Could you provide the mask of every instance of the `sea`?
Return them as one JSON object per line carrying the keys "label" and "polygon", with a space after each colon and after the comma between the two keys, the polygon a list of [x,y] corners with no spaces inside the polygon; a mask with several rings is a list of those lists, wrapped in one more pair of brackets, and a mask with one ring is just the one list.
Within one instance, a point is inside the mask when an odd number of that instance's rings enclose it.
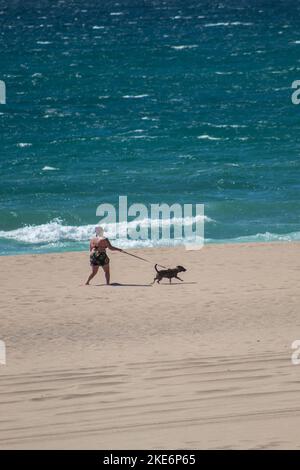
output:
{"label": "sea", "polygon": [[[153,204],[204,204],[205,243],[278,242],[300,240],[300,107],[293,103],[292,96],[300,76],[300,2],[286,0],[0,0],[0,80],[6,84],[6,104],[0,104],[0,255],[85,250],[99,220],[96,211],[100,204],[110,204],[117,207],[120,195],[127,196],[129,204],[143,204],[149,208]],[[166,246],[171,240],[125,240],[115,240],[116,247]],[[142,224],[152,222],[146,218]]]}

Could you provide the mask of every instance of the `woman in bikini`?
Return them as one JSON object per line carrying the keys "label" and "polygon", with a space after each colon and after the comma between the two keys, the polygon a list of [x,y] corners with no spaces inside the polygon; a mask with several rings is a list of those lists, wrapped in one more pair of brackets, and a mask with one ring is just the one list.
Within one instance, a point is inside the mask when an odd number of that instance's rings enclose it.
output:
{"label": "woman in bikini", "polygon": [[90,282],[98,272],[100,265],[105,272],[106,282],[108,286],[110,283],[110,276],[109,259],[106,253],[106,249],[108,248],[113,251],[117,251],[121,252],[124,251],[116,247],[112,246],[109,240],[103,236],[103,231],[102,227],[96,227],[96,237],[92,238],[90,242],[90,264],[92,268],[92,272],[87,280],[86,285],[89,285]]}

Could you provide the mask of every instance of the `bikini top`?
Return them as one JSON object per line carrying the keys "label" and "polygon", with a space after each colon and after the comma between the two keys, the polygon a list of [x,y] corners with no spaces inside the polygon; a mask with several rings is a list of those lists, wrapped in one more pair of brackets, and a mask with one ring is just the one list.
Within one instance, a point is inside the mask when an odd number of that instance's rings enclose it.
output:
{"label": "bikini top", "polygon": [[107,246],[107,241],[104,237],[103,239],[99,239],[97,243],[98,244],[94,246],[94,249],[98,251],[105,251],[108,245]]}

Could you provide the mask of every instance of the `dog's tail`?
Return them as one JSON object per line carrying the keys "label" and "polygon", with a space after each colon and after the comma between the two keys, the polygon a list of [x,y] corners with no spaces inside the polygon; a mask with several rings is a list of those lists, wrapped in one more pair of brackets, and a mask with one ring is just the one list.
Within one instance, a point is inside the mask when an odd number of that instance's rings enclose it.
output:
{"label": "dog's tail", "polygon": [[159,269],[158,271],[157,266],[159,265],[155,264],[155,269],[157,273],[159,273]]}

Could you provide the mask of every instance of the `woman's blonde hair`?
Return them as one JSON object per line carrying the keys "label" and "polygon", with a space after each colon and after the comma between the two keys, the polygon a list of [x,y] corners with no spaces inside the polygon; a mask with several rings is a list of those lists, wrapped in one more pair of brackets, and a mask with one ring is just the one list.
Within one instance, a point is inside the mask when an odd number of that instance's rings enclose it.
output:
{"label": "woman's blonde hair", "polygon": [[103,236],[104,231],[102,227],[101,226],[97,226],[95,229],[95,232],[97,236]]}

